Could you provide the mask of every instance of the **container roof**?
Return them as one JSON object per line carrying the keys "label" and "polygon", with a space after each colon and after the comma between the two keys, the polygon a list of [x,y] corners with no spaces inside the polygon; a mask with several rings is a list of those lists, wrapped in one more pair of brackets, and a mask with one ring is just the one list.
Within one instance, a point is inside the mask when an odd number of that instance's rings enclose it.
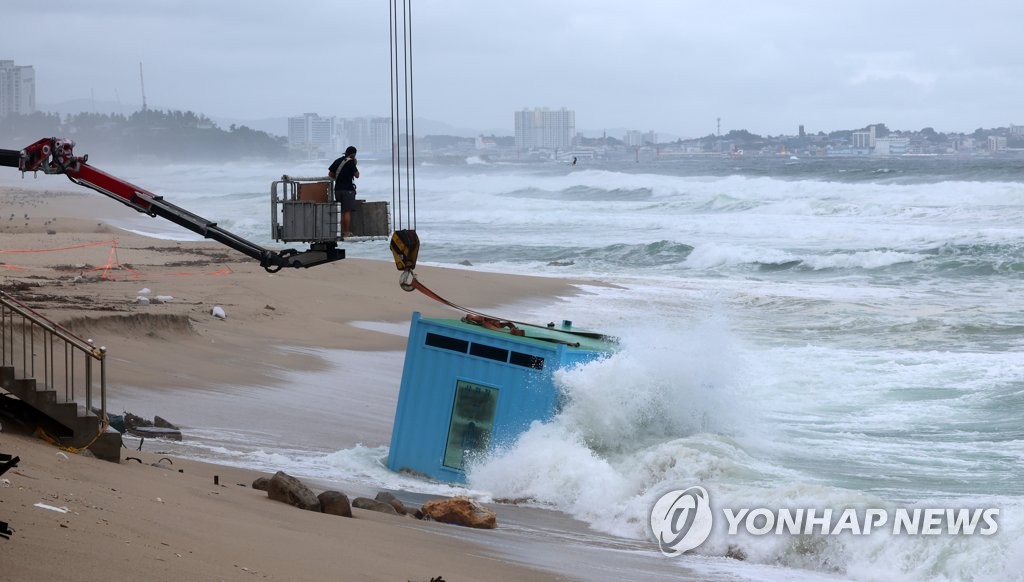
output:
{"label": "container roof", "polygon": [[591,331],[575,328],[565,324],[546,327],[514,322],[516,327],[524,332],[522,336],[514,335],[506,329],[495,330],[481,325],[467,322],[461,319],[439,318],[423,318],[423,321],[433,322],[506,339],[526,341],[550,348],[554,344],[563,344],[572,349],[601,352],[611,352],[618,349],[618,338]]}

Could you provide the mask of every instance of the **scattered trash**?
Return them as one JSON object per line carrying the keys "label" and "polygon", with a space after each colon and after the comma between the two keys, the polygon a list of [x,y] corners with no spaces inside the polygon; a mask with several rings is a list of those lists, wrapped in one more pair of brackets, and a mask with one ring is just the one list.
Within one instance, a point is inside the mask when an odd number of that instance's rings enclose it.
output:
{"label": "scattered trash", "polygon": [[173,296],[165,295],[158,295],[152,298],[151,302],[157,304],[162,304],[167,303],[173,300]]}
{"label": "scattered trash", "polygon": [[135,303],[141,305],[149,305],[151,301],[147,298],[142,296],[137,296]]}
{"label": "scattered trash", "polygon": [[151,290],[148,288],[145,287],[137,292],[139,293],[137,294],[144,295],[151,293]]}
{"label": "scattered trash", "polygon": [[60,513],[68,513],[69,509],[66,507],[56,507],[52,506],[39,502],[38,502],[33,505],[36,507],[53,511]]}
{"label": "scattered trash", "polygon": [[69,459],[68,455],[64,452],[58,451],[59,452],[56,452],[57,457],[58,457],[66,461],[67,460]]}
{"label": "scattered trash", "polygon": [[211,315],[218,318],[222,319],[226,319],[226,314],[221,306],[214,306],[211,310]]}

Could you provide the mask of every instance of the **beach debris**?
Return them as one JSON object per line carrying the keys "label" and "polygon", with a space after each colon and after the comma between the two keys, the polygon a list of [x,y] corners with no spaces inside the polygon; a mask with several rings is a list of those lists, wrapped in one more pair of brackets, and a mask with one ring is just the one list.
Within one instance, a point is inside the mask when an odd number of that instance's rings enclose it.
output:
{"label": "beach debris", "polygon": [[10,480],[6,478],[0,478],[0,487],[4,488],[8,488],[12,485],[11,484]]}
{"label": "beach debris", "polygon": [[56,456],[66,462],[69,458],[67,454],[63,452],[59,451],[57,453],[56,451]]}
{"label": "beach debris", "polygon": [[158,415],[155,415],[153,421],[153,425],[157,427],[171,429],[176,430],[180,430],[179,427],[170,422],[163,418]]}
{"label": "beach debris", "polygon": [[422,511],[426,517],[440,522],[482,529],[494,529],[496,525],[496,515],[493,511],[466,497],[459,496],[455,497],[430,500],[423,504]]}
{"label": "beach debris", "polygon": [[270,480],[267,491],[270,499],[311,511],[320,512],[320,502],[310,489],[298,479],[279,470]]}
{"label": "beach debris", "polygon": [[148,287],[144,287],[137,292],[137,294],[142,295],[146,295],[150,293],[151,293],[151,291]]}
{"label": "beach debris", "polygon": [[267,304],[264,308],[266,310],[276,310],[276,308],[271,305]]}
{"label": "beach debris", "polygon": [[462,261],[461,261],[457,264],[464,266],[472,266],[472,263],[468,260],[464,260]]}
{"label": "beach debris", "polygon": [[402,502],[389,492],[381,491],[376,495],[375,500],[390,504],[399,515],[407,515],[409,512]]}
{"label": "beach debris", "polygon": [[222,319],[226,319],[226,314],[223,308],[218,305],[216,305],[211,308],[211,315],[217,318]]}
{"label": "beach debris", "polygon": [[746,552],[739,546],[735,544],[730,544],[727,549],[725,556],[729,558],[735,559],[741,561],[745,561],[747,558]]}
{"label": "beach debris", "polygon": [[158,304],[163,304],[171,302],[174,299],[173,296],[167,295],[158,295],[151,298],[151,303]]}
{"label": "beach debris", "polygon": [[68,513],[70,510],[66,507],[56,507],[46,504],[38,502],[33,505],[36,507],[60,513]]}
{"label": "beach debris", "polygon": [[57,234],[56,230],[51,229],[47,229],[46,232],[46,234],[51,235],[55,235]]}
{"label": "beach debris", "polygon": [[397,516],[398,514],[394,507],[388,503],[375,500],[364,497],[356,497],[352,502],[352,506],[356,508],[384,513]]}
{"label": "beach debris", "polygon": [[260,477],[254,480],[251,486],[254,489],[263,491],[267,491],[269,487],[270,477]]}
{"label": "beach debris", "polygon": [[320,493],[317,497],[321,507],[321,511],[326,514],[335,515],[346,517],[353,517],[349,498],[343,493],[331,490]]}
{"label": "beach debris", "polygon": [[108,415],[112,427],[120,432],[125,433],[142,438],[147,437],[161,438],[178,441],[183,440],[180,428],[156,415],[152,421],[126,411],[123,415]]}
{"label": "beach debris", "polygon": [[148,305],[151,303],[150,302],[149,298],[142,296],[137,296],[135,300],[135,303],[139,305]]}
{"label": "beach debris", "polygon": [[[428,582],[446,582],[443,578],[442,576],[434,576],[436,577],[431,577]],[[415,581],[411,580],[407,582],[422,582],[420,581]]]}

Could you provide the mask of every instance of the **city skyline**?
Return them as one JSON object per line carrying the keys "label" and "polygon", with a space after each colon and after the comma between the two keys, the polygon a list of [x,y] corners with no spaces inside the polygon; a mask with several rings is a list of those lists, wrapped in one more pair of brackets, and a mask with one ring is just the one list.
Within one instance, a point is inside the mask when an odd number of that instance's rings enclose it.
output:
{"label": "city skyline", "polygon": [[[456,0],[417,4],[413,20],[417,117],[442,121],[455,127],[512,129],[511,111],[534,107],[574,108],[578,127],[592,131],[607,127],[653,130],[683,137],[712,134],[720,117],[724,128],[745,128],[765,134],[791,133],[801,123],[811,133],[884,121],[892,127],[915,129],[942,123],[941,130],[961,132],[1022,122],[1018,96],[1024,92],[1024,57],[1014,46],[1024,5],[987,0],[971,3],[907,1],[894,4],[877,0],[837,4],[799,0],[767,4],[730,2],[702,5],[653,0],[630,4],[570,0],[551,5],[533,0],[501,5]],[[140,62],[144,65],[146,96],[150,107],[200,111],[217,118],[256,119],[283,118],[311,110],[346,117],[378,116],[387,111],[389,94],[387,9],[374,4],[311,1],[303,13],[282,12],[279,3],[254,0],[242,12],[230,6],[183,0],[156,6],[112,0],[94,6],[60,0],[55,5],[19,4],[11,7],[5,37],[11,60],[35,66],[39,105],[79,99],[126,103],[141,103]],[[39,43],[38,38],[57,38],[61,43]]]}

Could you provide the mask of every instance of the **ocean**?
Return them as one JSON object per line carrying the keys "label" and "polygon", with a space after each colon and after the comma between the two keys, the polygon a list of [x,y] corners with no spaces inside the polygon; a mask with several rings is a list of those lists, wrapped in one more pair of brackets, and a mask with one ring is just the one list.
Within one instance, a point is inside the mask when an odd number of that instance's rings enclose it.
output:
{"label": "ocean", "polygon": [[[901,580],[1024,580],[1024,290],[1024,158],[706,158],[610,163],[500,164],[473,157],[462,163],[423,163],[415,170],[420,263],[508,273],[529,273],[580,280],[581,293],[553,303],[507,306],[494,315],[540,323],[563,319],[622,338],[622,349],[612,357],[556,375],[567,404],[558,416],[469,469],[467,492],[481,499],[526,499],[506,546],[546,567],[560,567],[527,539],[547,536],[609,569],[577,570],[582,579]],[[280,392],[245,391],[243,422],[220,415],[188,418],[190,439],[162,449],[198,458],[360,486],[434,494],[462,491],[391,473],[384,467],[395,395],[377,395],[366,411],[368,431],[342,437],[323,429],[291,441],[299,410],[279,418],[260,417]],[[680,557],[664,557],[651,534],[650,510],[661,494],[698,485],[707,489],[715,508],[880,508],[998,508],[998,532],[993,535],[905,535],[881,528],[868,535],[732,535],[718,522],[705,543]],[[274,167],[253,163],[207,166],[102,167],[255,241],[270,245],[269,183],[283,175],[323,175],[325,164]],[[323,396],[342,369],[388,370],[354,382],[399,384],[398,353],[368,354],[323,351],[334,368],[298,383]],[[361,160],[360,199],[392,200],[390,166]],[[391,261],[386,241],[346,244],[348,256]],[[152,236],[194,238],[170,225],[152,219],[131,227]],[[346,404],[330,401],[312,420],[330,428],[333,407]],[[444,296],[444,281],[423,281]],[[400,335],[403,325],[383,326]]]}

